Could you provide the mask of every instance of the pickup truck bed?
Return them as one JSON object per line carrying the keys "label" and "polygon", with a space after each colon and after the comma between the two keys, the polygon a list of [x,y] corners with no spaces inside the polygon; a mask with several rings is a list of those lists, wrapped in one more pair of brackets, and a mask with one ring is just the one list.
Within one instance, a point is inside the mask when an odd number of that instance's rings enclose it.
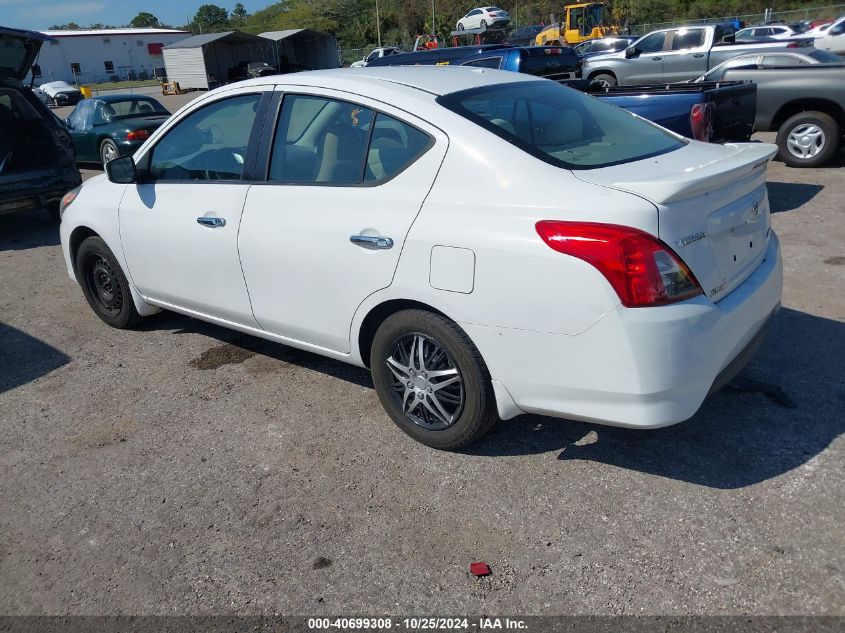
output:
{"label": "pickup truck bed", "polygon": [[[684,136],[717,143],[747,141],[752,135],[756,109],[757,93],[754,83],[730,81],[726,82],[704,82],[696,84],[664,84],[615,87],[603,87],[593,82],[576,82],[568,84],[607,102],[632,112]],[[709,126],[706,120],[694,126],[694,107],[698,115],[710,118]]]}

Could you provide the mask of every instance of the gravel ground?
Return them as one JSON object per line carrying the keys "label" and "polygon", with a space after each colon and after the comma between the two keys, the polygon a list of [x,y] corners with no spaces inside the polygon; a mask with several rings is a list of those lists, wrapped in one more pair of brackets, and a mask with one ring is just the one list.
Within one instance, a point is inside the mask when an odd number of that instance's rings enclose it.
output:
{"label": "gravel ground", "polygon": [[[441,453],[415,443],[395,428],[378,403],[368,372],[165,312],[137,331],[113,331],[95,317],[63,267],[56,226],[42,213],[0,216],[0,614],[411,614],[415,613],[628,614],[845,614],[845,384],[842,371],[845,354],[845,156],[839,160],[825,169],[793,170],[773,162],[768,183],[785,260],[784,306],[745,377],[781,386],[798,407],[789,409],[760,393],[716,393],[688,423],[657,431],[630,431],[529,415],[508,421],[464,453]],[[481,580],[468,575],[469,562],[489,562],[494,574]]]}

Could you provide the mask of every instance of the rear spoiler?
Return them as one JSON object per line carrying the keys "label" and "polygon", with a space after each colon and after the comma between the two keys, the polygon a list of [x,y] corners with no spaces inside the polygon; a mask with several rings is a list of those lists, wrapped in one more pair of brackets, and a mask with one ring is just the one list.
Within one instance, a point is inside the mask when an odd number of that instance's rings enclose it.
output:
{"label": "rear spoiler", "polygon": [[680,173],[633,182],[612,182],[612,187],[641,195],[659,204],[664,204],[700,195],[734,181],[740,180],[765,167],[777,152],[777,145],[763,143],[728,143],[723,146],[737,151],[727,157],[723,156]]}

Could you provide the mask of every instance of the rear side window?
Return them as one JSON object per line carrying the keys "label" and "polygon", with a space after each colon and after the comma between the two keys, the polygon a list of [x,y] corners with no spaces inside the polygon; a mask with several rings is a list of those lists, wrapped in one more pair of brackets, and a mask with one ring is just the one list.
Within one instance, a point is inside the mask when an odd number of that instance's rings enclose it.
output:
{"label": "rear side window", "polygon": [[304,95],[288,95],[284,99],[277,126],[270,165],[269,180],[289,184],[344,185],[377,184],[393,177],[419,158],[432,145],[432,140],[427,134],[397,119],[351,102]]}
{"label": "rear side window", "polygon": [[589,169],[627,163],[674,151],[684,146],[685,142],[670,133],[619,108],[553,82],[531,81],[484,87],[454,93],[438,97],[438,103],[497,135],[530,154],[553,165],[569,169]]}
{"label": "rear side window", "polygon": [[762,57],[762,66],[792,66],[807,65],[809,63],[797,57],[789,55],[766,55]]}
{"label": "rear side window", "polygon": [[704,44],[705,34],[704,29],[683,29],[674,32],[672,43],[672,50],[682,50],[699,47]]}

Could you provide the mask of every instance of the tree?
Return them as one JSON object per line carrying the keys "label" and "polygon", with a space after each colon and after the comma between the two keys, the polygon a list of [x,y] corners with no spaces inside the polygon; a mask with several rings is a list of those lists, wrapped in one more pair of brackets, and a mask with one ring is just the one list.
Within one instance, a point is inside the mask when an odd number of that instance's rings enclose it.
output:
{"label": "tree", "polygon": [[230,24],[233,26],[244,26],[249,16],[249,14],[242,3],[238,2],[235,5],[231,13]]}
{"label": "tree", "polygon": [[81,26],[74,22],[68,22],[70,23],[59,25],[55,25],[51,26],[49,30],[81,30]]}
{"label": "tree", "polygon": [[136,28],[161,28],[161,23],[157,17],[151,13],[147,12],[140,12],[131,20],[130,25]]}
{"label": "tree", "polygon": [[225,8],[210,4],[201,5],[194,17],[194,22],[202,32],[207,32],[222,28],[227,26],[229,17],[228,12]]}

